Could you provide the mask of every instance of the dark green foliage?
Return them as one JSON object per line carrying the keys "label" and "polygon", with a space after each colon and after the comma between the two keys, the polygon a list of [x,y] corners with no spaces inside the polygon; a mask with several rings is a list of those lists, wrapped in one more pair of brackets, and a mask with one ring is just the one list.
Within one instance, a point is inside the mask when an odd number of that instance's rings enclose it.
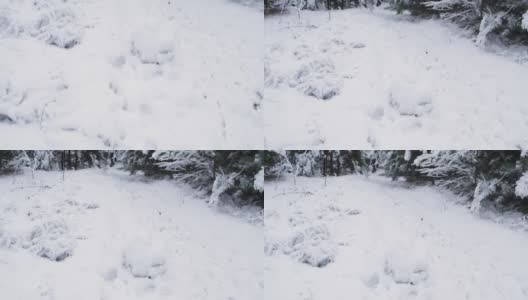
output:
{"label": "dark green foliage", "polygon": [[[483,200],[487,200],[498,208],[522,210],[526,208],[526,202],[515,194],[515,187],[518,180],[528,169],[528,158],[521,155],[521,151],[510,150],[512,151],[437,151],[432,153],[426,151],[414,158],[413,163],[414,172],[419,172],[421,177],[429,180],[436,185],[446,188],[457,194],[466,196],[468,200],[474,200],[481,191],[483,186],[488,190]],[[413,175],[405,174],[403,176],[409,181],[413,181]]]}
{"label": "dark green foliage", "polygon": [[[400,150],[396,150],[394,151],[378,151],[378,156],[372,160],[372,163],[376,165],[376,168],[383,170],[383,174],[390,177],[395,180],[400,177],[405,177],[408,181],[415,182],[427,181],[427,177],[422,175],[413,163],[414,161],[422,152],[413,150],[406,151]],[[407,153],[408,157],[405,157]]]}
{"label": "dark green foliage", "polygon": [[15,171],[19,169],[27,167],[36,170],[75,170],[87,168],[113,166],[116,160],[116,154],[114,151],[76,150],[64,150],[58,151],[44,150],[40,151],[30,150],[20,151],[0,151],[0,170],[5,171]]}
{"label": "dark green foliage", "polygon": [[263,162],[266,158],[264,151],[147,151],[128,154],[127,165],[129,169],[138,170],[151,174],[165,175],[169,174],[176,180],[187,183],[196,189],[202,190],[209,194],[213,192],[214,183],[218,176],[233,176],[233,182],[222,194],[231,198],[238,205],[257,205],[263,207],[264,203],[263,191],[255,189],[254,183],[256,174],[260,172]]}
{"label": "dark green foliage", "polygon": [[139,171],[143,172],[144,175],[150,177],[162,177],[170,175],[171,173],[158,166],[157,161],[152,158],[153,150],[149,150],[147,151],[124,151],[119,154],[119,160],[125,170],[129,171],[131,174],[135,174]]}
{"label": "dark green foliage", "polygon": [[10,172],[11,171],[15,171],[11,168],[10,164],[15,157],[16,157],[17,151],[9,151],[4,150],[0,151],[0,173]]}
{"label": "dark green foliage", "polygon": [[456,23],[465,28],[472,29],[477,35],[483,19],[485,15],[502,16],[490,35],[494,39],[506,44],[528,44],[528,32],[521,27],[521,22],[523,14],[528,10],[528,0],[476,0],[472,1],[468,0],[451,1],[441,0],[388,0],[390,7],[400,14],[406,11],[410,11],[411,15],[423,17],[440,17]]}
{"label": "dark green foliage", "polygon": [[363,174],[368,172],[369,158],[363,154],[363,151],[351,150],[323,150],[319,151],[307,150],[289,150],[282,153],[271,151],[265,153],[266,158],[264,166],[267,179],[274,179],[286,174],[293,174],[297,176],[337,176],[356,173]]}
{"label": "dark green foliage", "polygon": [[263,167],[262,163],[264,159],[264,151],[214,151],[214,161],[215,171],[219,171],[225,173],[232,173],[241,174],[234,179],[234,185],[226,191],[227,194],[232,195],[237,199],[240,199],[242,204],[253,204],[264,208],[264,196],[263,191],[259,191],[254,188],[254,180],[257,173],[261,171]]}
{"label": "dark green foliage", "polygon": [[293,172],[291,166],[287,156],[278,152],[274,151],[263,151],[261,155],[262,160],[262,164],[264,168],[265,180],[271,180],[280,178],[284,174]]}

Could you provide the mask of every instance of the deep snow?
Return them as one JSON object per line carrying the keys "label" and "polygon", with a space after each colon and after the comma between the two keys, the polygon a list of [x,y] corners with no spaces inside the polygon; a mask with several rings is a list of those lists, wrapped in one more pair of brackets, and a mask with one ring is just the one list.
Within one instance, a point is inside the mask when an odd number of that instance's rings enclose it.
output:
{"label": "deep snow", "polygon": [[329,178],[325,187],[323,178],[297,178],[295,186],[291,177],[284,181],[266,182],[265,233],[266,264],[265,271],[266,299],[309,300],[332,299],[370,299],[487,300],[504,299],[521,300],[528,298],[528,273],[524,262],[528,245],[527,227],[515,229],[513,225],[527,224],[521,218],[495,219],[473,214],[454,196],[429,187],[413,188],[404,183],[378,177],[343,176]]}
{"label": "deep snow", "polygon": [[261,148],[263,143],[260,114],[260,105],[262,94],[262,30],[262,6],[253,0],[169,0],[117,0],[113,1],[97,0],[47,0],[43,1],[7,0],[0,3],[0,134],[3,148],[53,149],[58,148],[118,148],[122,149],[167,148],[192,149]]}
{"label": "deep snow", "polygon": [[[63,181],[61,172],[36,172],[33,179],[29,171],[24,175],[0,176],[0,287],[3,299],[43,299],[56,300],[87,299],[223,299],[228,300],[262,299],[263,291],[263,227],[258,212],[247,211],[238,217],[209,208],[194,192],[171,181],[148,181],[141,177],[134,177],[115,171],[86,170],[66,172]],[[258,222],[247,222],[252,219]]]}
{"label": "deep snow", "polygon": [[477,47],[468,34],[453,25],[438,20],[413,20],[407,16],[396,16],[393,11],[357,9],[332,11],[330,21],[328,11],[302,11],[299,20],[297,11],[265,17],[265,98],[263,108],[264,128],[267,148],[321,148],[390,149],[426,148],[445,149],[516,149],[528,146],[528,137],[524,134],[528,129],[528,108],[526,84],[528,65],[522,59],[522,52],[506,51],[507,55],[499,55],[497,47],[493,52]]}

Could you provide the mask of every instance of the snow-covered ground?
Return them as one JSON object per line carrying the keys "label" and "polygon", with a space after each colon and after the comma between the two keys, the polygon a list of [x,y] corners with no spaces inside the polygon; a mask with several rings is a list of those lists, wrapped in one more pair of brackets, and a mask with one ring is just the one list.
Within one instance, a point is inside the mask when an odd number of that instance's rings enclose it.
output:
{"label": "snow-covered ground", "polygon": [[262,96],[263,43],[262,38],[263,27],[262,4],[255,0],[111,0],[49,0],[41,1],[19,0],[5,0],[0,3],[0,134],[3,148],[53,149],[58,148],[173,148],[188,149],[261,148],[263,143],[260,104]]}
{"label": "snow-covered ground", "polygon": [[309,300],[332,299],[371,299],[486,300],[505,299],[520,300],[528,298],[528,276],[525,259],[528,248],[528,236],[527,231],[513,228],[514,222],[507,223],[474,215],[452,195],[427,187],[411,188],[403,183],[377,177],[344,176],[329,178],[325,188],[323,178],[297,178],[296,186],[291,179],[279,182],[266,182],[265,233],[266,248],[265,299]]}
{"label": "snow-covered ground", "polygon": [[508,56],[496,54],[477,47],[470,37],[460,29],[440,21],[413,21],[407,16],[396,16],[393,11],[351,9],[332,12],[330,21],[328,11],[302,11],[299,18],[295,9],[281,16],[275,15],[265,18],[265,96],[263,116],[266,146],[270,148],[292,148],[303,147],[318,148],[397,149],[420,148],[455,149],[508,149],[528,146],[528,100],[527,88],[528,66],[522,59],[522,52]]}
{"label": "snow-covered ground", "polygon": [[65,172],[64,181],[61,172],[36,172],[33,179],[28,171],[25,175],[0,176],[0,288],[3,299],[34,300],[38,299],[59,300],[84,299],[88,300],[139,299],[193,299],[230,300],[263,299],[263,222],[248,222],[250,216],[259,221],[257,212],[238,217],[211,209],[191,191],[170,181],[149,181],[117,172],[106,172],[98,170]]}

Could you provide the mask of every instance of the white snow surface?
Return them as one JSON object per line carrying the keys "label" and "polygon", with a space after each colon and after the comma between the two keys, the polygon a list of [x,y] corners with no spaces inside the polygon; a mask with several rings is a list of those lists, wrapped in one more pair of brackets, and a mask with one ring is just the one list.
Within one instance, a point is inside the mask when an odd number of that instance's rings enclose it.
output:
{"label": "white snow surface", "polygon": [[0,135],[4,137],[3,148],[15,149],[28,147],[34,149],[79,148],[183,148],[188,149],[261,148],[263,144],[260,115],[262,88],[262,65],[262,8],[255,1],[207,0],[155,0],[151,1],[137,0],[46,0],[42,1],[18,0],[5,0],[0,3]]}
{"label": "white snow surface", "polygon": [[148,181],[141,177],[133,177],[116,171],[84,170],[66,172],[63,181],[61,172],[36,172],[33,179],[29,172],[24,175],[0,177],[0,285],[3,299],[91,300],[96,299],[223,299],[228,300],[263,299],[263,224],[252,224],[242,217],[236,217],[211,209],[188,188],[179,186],[172,181]]}
{"label": "white snow surface", "polygon": [[[296,300],[349,299],[370,299],[487,300],[504,299],[521,300],[528,298],[528,273],[523,262],[528,245],[528,231],[514,228],[502,220],[480,217],[470,213],[466,205],[461,205],[459,197],[428,187],[411,187],[404,182],[392,182],[388,179],[379,177],[344,176],[328,178],[326,187],[323,178],[297,177],[295,186],[290,178],[284,181],[266,182],[265,191],[265,229],[266,269],[265,273],[266,299]],[[321,259],[331,259],[322,267],[318,267],[305,260],[299,260],[299,253]]]}
{"label": "white snow surface", "polygon": [[407,16],[396,16],[393,11],[356,9],[332,11],[330,20],[327,11],[302,11],[299,21],[297,11],[265,17],[265,93],[263,109],[264,127],[267,148],[319,148],[398,149],[421,148],[452,149],[483,148],[487,149],[520,148],[528,146],[528,137],[523,133],[528,130],[526,80],[528,76],[528,65],[512,56],[504,55],[477,47],[467,33],[453,25],[437,20],[414,20]]}

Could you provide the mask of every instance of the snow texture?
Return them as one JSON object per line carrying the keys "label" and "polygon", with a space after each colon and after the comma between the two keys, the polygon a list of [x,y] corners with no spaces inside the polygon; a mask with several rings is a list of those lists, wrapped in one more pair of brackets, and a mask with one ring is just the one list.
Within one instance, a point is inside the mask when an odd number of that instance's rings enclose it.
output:
{"label": "snow texture", "polygon": [[263,231],[262,222],[249,223],[250,217],[259,219],[258,212],[240,211],[237,217],[210,208],[191,190],[172,181],[149,181],[140,176],[132,176],[116,171],[85,170],[81,171],[67,171],[62,179],[62,172],[35,172],[33,179],[31,174],[0,177],[0,289],[4,299],[46,300],[141,299],[223,299],[228,300],[263,299]]}
{"label": "snow texture", "polygon": [[260,115],[262,88],[262,78],[254,74],[262,74],[262,5],[254,1],[200,0],[189,1],[97,0],[5,0],[0,3],[0,117],[0,136],[9,141],[9,148],[78,148],[131,148],[232,149],[261,148],[263,144]]}
{"label": "snow texture", "polygon": [[[521,218],[500,219],[491,214],[486,218],[476,216],[452,194],[428,187],[410,187],[406,182],[393,182],[383,177],[342,176],[327,178],[326,187],[324,178],[298,177],[295,185],[290,181],[267,181],[265,188],[265,246],[266,260],[265,269],[266,299],[307,299],[311,300],[328,299],[342,300],[349,299],[419,299],[437,300],[450,299],[483,300],[506,299],[520,300],[528,298],[528,274],[523,262],[528,244],[527,230],[516,230],[512,224],[527,222]],[[319,259],[332,259],[326,266],[319,266],[300,260],[296,253],[313,253]]]}
{"label": "snow texture", "polygon": [[344,148],[367,149],[407,149],[411,148],[460,149],[516,149],[528,145],[528,137],[523,133],[528,130],[525,80],[528,76],[528,67],[512,54],[507,55],[495,45],[493,52],[477,47],[466,31],[440,20],[415,20],[406,15],[395,16],[393,11],[383,10],[348,9],[329,12],[301,10],[300,19],[296,11],[266,17],[264,22],[265,34],[264,82],[265,94],[263,113],[266,147],[273,149],[311,149]]}
{"label": "snow texture", "polygon": [[528,197],[528,172],[527,172],[523,174],[516,183],[515,190],[515,194],[519,197],[524,198]]}

